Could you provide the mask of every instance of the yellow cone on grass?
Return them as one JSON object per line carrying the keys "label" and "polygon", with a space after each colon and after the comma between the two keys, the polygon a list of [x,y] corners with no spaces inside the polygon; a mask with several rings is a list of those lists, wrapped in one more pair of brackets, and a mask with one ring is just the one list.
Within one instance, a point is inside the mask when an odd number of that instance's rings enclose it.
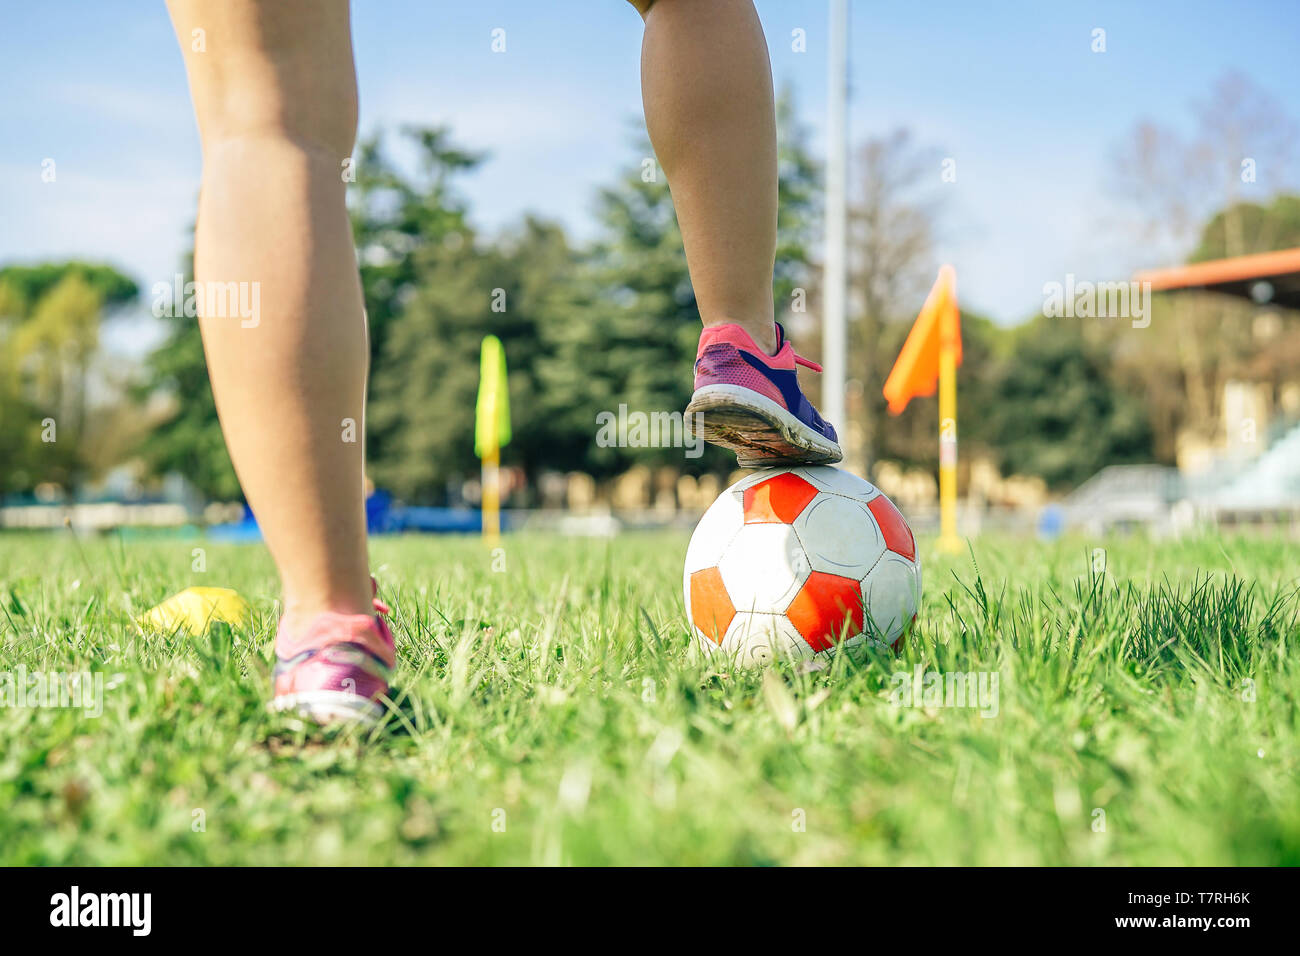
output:
{"label": "yellow cone on grass", "polygon": [[161,630],[171,632],[183,629],[191,635],[197,636],[205,632],[212,622],[220,621],[233,625],[241,623],[251,615],[251,606],[234,589],[217,587],[192,587],[179,592],[145,613],[140,619],[140,623]]}

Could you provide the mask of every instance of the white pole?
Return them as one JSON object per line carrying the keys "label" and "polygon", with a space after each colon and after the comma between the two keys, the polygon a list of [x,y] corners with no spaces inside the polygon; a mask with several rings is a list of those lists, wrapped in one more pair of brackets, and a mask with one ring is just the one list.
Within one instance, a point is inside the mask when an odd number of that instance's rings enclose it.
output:
{"label": "white pole", "polygon": [[829,0],[829,19],[827,172],[825,198],[826,233],[825,244],[823,358],[824,373],[823,393],[824,417],[838,430],[842,444],[846,436],[846,368],[847,346],[846,323],[846,238],[848,39],[848,0]]}

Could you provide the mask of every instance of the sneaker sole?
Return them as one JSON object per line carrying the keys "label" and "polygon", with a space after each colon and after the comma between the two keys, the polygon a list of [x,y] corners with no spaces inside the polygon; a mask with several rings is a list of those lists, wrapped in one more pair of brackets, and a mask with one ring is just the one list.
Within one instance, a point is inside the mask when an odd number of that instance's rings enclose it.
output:
{"label": "sneaker sole", "polygon": [[802,422],[774,401],[744,386],[719,384],[707,386],[696,390],[686,410],[686,427],[699,438],[734,451],[742,468],[758,468],[802,464],[832,464],[843,460],[839,446]]}
{"label": "sneaker sole", "polygon": [[329,690],[316,690],[283,695],[274,698],[266,705],[269,711],[277,713],[292,713],[324,725],[339,722],[355,722],[370,726],[376,725],[386,712],[384,708],[372,700],[348,692]]}

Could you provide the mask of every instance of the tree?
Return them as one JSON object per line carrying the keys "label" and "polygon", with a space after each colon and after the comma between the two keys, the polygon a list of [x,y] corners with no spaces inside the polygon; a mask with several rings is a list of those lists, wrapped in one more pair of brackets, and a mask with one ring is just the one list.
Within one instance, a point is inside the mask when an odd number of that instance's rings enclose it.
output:
{"label": "tree", "polygon": [[[0,339],[5,357],[0,362],[0,409],[11,433],[0,456],[0,488],[9,491],[26,490],[42,481],[70,487],[76,486],[85,475],[89,381],[98,350],[100,325],[111,311],[135,299],[139,292],[134,282],[109,266],[72,262],[0,268]],[[43,423],[52,419],[52,430]],[[52,433],[54,440],[43,440]]]}
{"label": "tree", "polygon": [[[575,312],[543,325],[544,353],[538,365],[543,401],[569,465],[603,475],[621,471],[635,460],[682,461],[681,449],[637,450],[596,445],[597,415],[603,412],[617,413],[620,405],[644,413],[682,411],[690,398],[691,384],[689,373],[699,332],[699,319],[667,182],[654,160],[630,164],[622,180],[599,193],[598,216],[603,230],[573,276]],[[653,156],[648,141],[639,140],[641,157]]]}
{"label": "tree", "polygon": [[1135,254],[1157,257],[1152,266],[1180,258],[1193,246],[1202,227],[1218,209],[1225,212],[1223,253],[1228,256],[1245,254],[1253,236],[1233,211],[1245,192],[1266,188],[1273,194],[1296,188],[1295,159],[1299,134],[1296,121],[1277,100],[1239,73],[1226,73],[1214,84],[1207,99],[1194,106],[1194,131],[1187,136],[1149,119],[1140,121],[1115,147],[1112,162],[1114,190],[1137,228],[1128,229],[1136,238]]}
{"label": "tree", "polygon": [[84,429],[87,402],[86,389],[90,363],[98,348],[100,316],[104,306],[102,294],[80,275],[70,273],[42,294],[34,303],[30,314],[12,336],[11,342],[16,356],[27,372],[34,401],[51,412],[71,436],[80,436]]}
{"label": "tree", "polygon": [[[138,449],[140,455],[156,474],[173,472],[181,474],[205,496],[220,500],[240,500],[242,493],[225,445],[210,384],[199,326],[195,318],[185,316],[182,309],[161,317],[169,328],[162,342],[146,359],[144,379],[133,393],[140,406],[150,402],[165,407]],[[182,270],[186,282],[193,281],[193,251],[186,254]]]}
{"label": "tree", "polygon": [[[225,445],[207,372],[206,362],[197,320],[179,314],[165,317],[169,330],[162,343],[146,360],[146,380],[136,391],[137,402],[165,402],[167,407],[139,447],[140,454],[155,473],[180,473],[205,496],[220,500],[240,500],[242,493]],[[187,282],[191,273],[187,267]]]}
{"label": "tree", "polygon": [[[691,397],[693,364],[700,331],[700,319],[666,178],[653,159],[650,143],[639,135],[628,170],[618,182],[600,192],[598,208],[601,232],[570,279],[565,310],[548,310],[540,327],[544,345],[538,367],[542,401],[556,454],[552,466],[579,467],[596,474],[614,474],[635,462],[669,464],[684,470],[724,472],[734,468],[734,458],[711,446],[698,459],[685,458],[681,449],[600,447],[595,440],[598,413],[618,413],[620,405],[645,414],[683,412]],[[805,307],[810,278],[809,246],[813,239],[818,173],[787,91],[778,100],[778,239],[774,278],[774,297],[780,318],[789,320],[791,307]]]}
{"label": "tree", "polygon": [[[409,128],[402,131],[417,147],[417,174],[406,176],[388,156],[378,136],[361,143],[349,200],[370,334],[372,406],[366,435],[368,460],[383,477],[393,475],[398,456],[434,453],[430,449],[408,450],[402,446],[402,434],[421,427],[427,415],[445,413],[446,407],[423,404],[429,395],[413,394],[405,411],[387,402],[392,392],[407,385],[441,381],[451,364],[436,367],[422,380],[419,364],[443,346],[434,329],[421,339],[412,328],[399,348],[390,347],[391,332],[423,289],[443,290],[463,281],[458,269],[473,242],[464,208],[451,189],[452,176],[475,165],[479,158],[451,145],[446,130]],[[184,475],[204,494],[219,499],[238,499],[242,494],[226,450],[213,399],[198,324],[191,318],[173,315],[165,341],[148,359],[149,376],[137,399],[170,397],[169,409],[142,445],[142,453],[157,472],[175,471]],[[192,253],[184,267],[187,279],[192,275]],[[399,377],[416,376],[411,384]]]}
{"label": "tree", "polygon": [[[1216,212],[1202,228],[1199,243],[1189,257],[1188,262],[1197,262],[1227,257],[1238,253],[1230,252],[1230,248],[1240,249],[1242,255],[1300,247],[1300,195],[1277,195],[1269,204],[1243,203]],[[1241,240],[1231,239],[1235,232],[1241,234]]]}
{"label": "tree", "polygon": [[[857,188],[850,194],[848,214],[848,421],[831,423],[838,429],[847,467],[867,474],[876,458],[910,458],[908,438],[898,442],[899,428],[885,425],[886,405],[880,390],[910,324],[919,310],[937,269],[932,252],[937,212],[932,188],[939,184],[940,159],[934,150],[918,145],[906,129],[896,129],[883,136],[867,139],[856,152],[853,176]],[[821,323],[806,328],[800,340],[811,355],[821,355]],[[818,282],[817,299],[820,307],[821,290]]]}
{"label": "tree", "polygon": [[[668,460],[693,468],[730,469],[735,463],[714,448],[698,461],[683,458],[680,449],[636,450],[598,447],[596,415],[625,405],[646,412],[683,410],[690,396],[699,320],[666,181],[657,169],[643,179],[641,163],[599,196],[602,234],[588,249],[574,249],[558,225],[530,217],[497,237],[480,237],[471,226],[454,181],[482,158],[456,146],[445,129],[408,128],[402,133],[416,149],[411,168],[393,162],[378,137],[361,146],[350,203],[371,336],[370,401],[366,433],[368,465],[376,482],[409,500],[442,501],[450,487],[478,470],[472,444],[480,341],[489,331],[503,340],[509,365],[514,437],[502,460],[534,472],[542,468],[614,473],[634,460]],[[181,470],[205,492],[227,497],[236,491],[216,420],[195,322],[177,319],[170,337],[149,362],[154,385],[188,398],[172,410],[148,444],[155,466]],[[785,97],[781,105],[779,250],[773,289],[783,304],[808,283],[807,256],[817,175]]]}
{"label": "tree", "polygon": [[[47,456],[42,454],[43,448],[39,434],[41,417],[35,408],[22,397],[17,376],[11,362],[4,361],[0,366],[0,430],[0,495],[26,491],[40,481],[45,470]],[[7,350],[2,355],[8,357]]]}
{"label": "tree", "polygon": [[1151,461],[1153,452],[1150,425],[1141,397],[1116,388],[1110,373],[1111,362],[1107,349],[1086,336],[1081,322],[1039,317],[1015,332],[1013,352],[999,363],[990,384],[989,404],[978,413],[981,417],[979,428],[996,453],[1002,472],[1036,475],[1058,488],[1080,483],[1105,465]]}
{"label": "tree", "polygon": [[538,329],[544,314],[554,313],[558,322],[572,314],[566,300],[578,259],[559,226],[532,218],[492,241],[481,240],[468,223],[465,207],[453,188],[455,175],[472,169],[481,158],[452,144],[445,129],[408,129],[403,132],[418,150],[415,174],[406,174],[389,160],[377,139],[364,146],[353,210],[372,337],[371,400],[367,432],[370,469],[377,482],[409,500],[441,500],[449,485],[478,472],[472,446],[481,339],[489,332],[498,335],[506,349],[515,438],[504,452],[505,463],[536,467],[555,449],[547,441],[555,432],[537,400],[536,368],[544,349]]}
{"label": "tree", "polygon": [[[1143,245],[1133,253],[1151,266],[1190,256],[1192,261],[1240,255],[1297,244],[1295,199],[1281,194],[1296,185],[1297,122],[1276,99],[1241,75],[1230,73],[1221,77],[1194,111],[1195,126],[1189,137],[1150,121],[1141,122],[1116,150],[1114,164],[1115,189],[1138,224],[1132,232]],[[1255,349],[1248,305],[1216,296],[1158,296],[1151,326],[1168,330],[1164,335],[1133,331],[1117,347],[1126,376],[1158,394],[1178,394],[1176,406],[1165,400],[1153,410],[1160,455],[1171,458],[1181,432],[1208,443],[1217,443],[1220,432],[1219,414],[1224,383]],[[1265,190],[1275,196],[1268,205],[1241,201],[1246,194]]]}
{"label": "tree", "polygon": [[569,313],[564,304],[576,259],[560,227],[528,217],[522,227],[488,248],[469,241],[427,257],[418,270],[419,287],[393,324],[384,352],[376,358],[370,415],[372,433],[384,436],[383,452],[370,458],[375,480],[409,500],[441,500],[449,484],[478,473],[474,449],[474,427],[481,341],[489,332],[498,336],[506,349],[514,439],[503,452],[503,461],[533,469],[558,457],[559,450],[547,441],[556,431],[538,394],[537,368],[545,348],[539,337],[539,325],[548,314],[556,320]]}
{"label": "tree", "polygon": [[56,286],[67,279],[75,277],[91,287],[99,296],[106,309],[116,308],[128,304],[138,298],[139,290],[135,281],[110,266],[76,261],[59,263],[47,263],[30,266],[17,265],[0,268],[0,285],[4,290],[0,312],[0,319],[22,318],[30,315],[39,301]]}
{"label": "tree", "polygon": [[[962,457],[968,457],[972,450],[994,446],[1001,437],[990,430],[991,410],[998,402],[999,379],[1003,365],[1014,349],[1015,331],[1000,328],[991,319],[966,310],[961,314],[963,361],[957,372],[959,409],[958,422]],[[888,417],[883,400],[877,412],[882,422],[875,447],[877,458],[899,462],[931,471],[937,470],[939,453],[937,396],[914,398],[898,417]],[[878,348],[884,363],[898,356],[912,323],[900,321],[884,324]]]}
{"label": "tree", "polygon": [[[849,211],[850,281],[859,298],[850,325],[850,347],[857,368],[867,373],[857,375],[864,399],[856,404],[855,426],[858,431],[854,464],[864,470],[889,441],[880,426],[887,409],[880,388],[888,374],[901,343],[934,277],[933,238],[935,213],[925,185],[937,182],[939,165],[933,151],[918,147],[907,130],[899,129],[884,137],[870,139],[859,149],[860,191]],[[886,326],[897,326],[888,346],[883,348]]]}
{"label": "tree", "polygon": [[384,355],[390,328],[420,284],[420,272],[429,256],[436,257],[443,246],[454,250],[472,238],[465,204],[454,190],[454,178],[477,167],[484,157],[454,145],[447,127],[403,127],[399,134],[416,149],[414,176],[404,173],[389,155],[382,136],[376,135],[359,144],[355,183],[349,188],[349,202],[367,312],[372,357]]}

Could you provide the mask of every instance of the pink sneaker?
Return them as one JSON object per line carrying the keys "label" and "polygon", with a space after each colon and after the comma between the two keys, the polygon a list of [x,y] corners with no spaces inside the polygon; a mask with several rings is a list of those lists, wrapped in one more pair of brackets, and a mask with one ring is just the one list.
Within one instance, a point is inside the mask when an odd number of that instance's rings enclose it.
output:
{"label": "pink sneaker", "polygon": [[777,322],[778,350],[774,356],[766,354],[743,328],[734,324],[706,327],[701,335],[695,368],[695,391],[686,411],[686,426],[700,438],[735,451],[740,467],[755,468],[797,464],[827,464],[841,461],[842,455],[834,428],[824,421],[802,392],[798,384],[796,364],[821,372],[820,366],[797,355]]}
{"label": "pink sneaker", "polygon": [[317,615],[297,637],[287,633],[282,622],[276,640],[277,663],[274,672],[274,696],[268,707],[274,711],[292,711],[321,723],[345,720],[375,723],[386,710],[376,699],[386,694],[395,661],[394,637],[382,616],[390,610],[376,598],[374,604],[377,615],[352,615],[328,612]]}

